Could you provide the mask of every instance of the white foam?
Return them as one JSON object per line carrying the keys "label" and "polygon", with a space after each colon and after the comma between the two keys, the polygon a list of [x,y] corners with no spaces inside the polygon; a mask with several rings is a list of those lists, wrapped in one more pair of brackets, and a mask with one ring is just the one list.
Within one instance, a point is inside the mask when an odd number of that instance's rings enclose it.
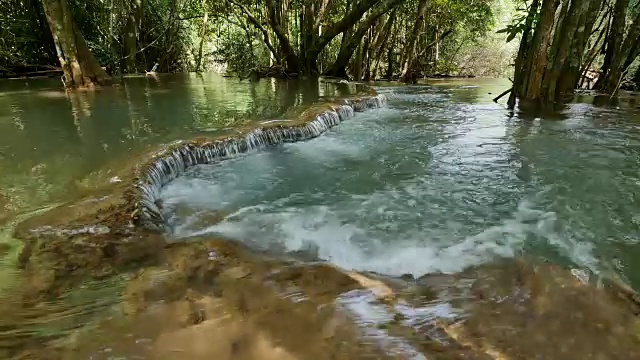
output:
{"label": "white foam", "polygon": [[588,263],[595,261],[589,251],[579,252],[573,244],[560,241],[560,236],[552,232],[555,216],[551,213],[530,209],[528,201],[523,201],[513,216],[498,225],[489,227],[475,235],[459,238],[452,236],[447,239],[430,239],[430,231],[412,232],[385,239],[384,234],[341,221],[338,211],[327,206],[317,206],[301,208],[291,207],[279,209],[275,212],[266,205],[248,207],[231,214],[222,222],[193,233],[181,233],[185,236],[213,233],[244,241],[251,239],[253,245],[293,252],[302,251],[313,251],[315,256],[346,269],[373,271],[392,275],[411,274],[419,276],[429,273],[453,273],[461,271],[467,267],[491,261],[497,258],[515,256],[521,251],[528,234],[535,234],[560,244],[577,262]]}

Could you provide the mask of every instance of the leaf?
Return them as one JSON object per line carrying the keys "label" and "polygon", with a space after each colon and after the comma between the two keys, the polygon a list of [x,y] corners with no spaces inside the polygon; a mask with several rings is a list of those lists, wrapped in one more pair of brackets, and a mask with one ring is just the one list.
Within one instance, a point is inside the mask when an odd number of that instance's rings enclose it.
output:
{"label": "leaf", "polygon": [[506,41],[508,43],[512,41],[514,39],[518,32],[513,31],[515,32],[511,32],[507,38]]}

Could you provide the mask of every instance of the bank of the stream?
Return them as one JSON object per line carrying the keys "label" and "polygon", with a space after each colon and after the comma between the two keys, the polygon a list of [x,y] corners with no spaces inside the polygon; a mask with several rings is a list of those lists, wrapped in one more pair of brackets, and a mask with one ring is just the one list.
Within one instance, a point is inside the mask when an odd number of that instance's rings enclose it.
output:
{"label": "bank of the stream", "polygon": [[[491,100],[506,84],[487,80],[456,80],[409,87],[375,87],[389,102],[375,101],[368,106],[354,105],[373,96],[367,88],[344,84],[264,81],[250,83],[213,76],[206,78],[174,76],[134,80],[130,85],[66,98],[56,91],[8,91],[0,99],[10,105],[0,124],[14,133],[4,150],[3,165],[22,164],[2,180],[13,191],[6,191],[6,248],[2,275],[13,285],[3,288],[2,355],[20,358],[148,357],[173,359],[218,356],[222,359],[437,358],[447,359],[524,358],[635,358],[640,345],[637,300],[622,281],[637,286],[633,264],[634,235],[635,123],[638,114],[633,94],[603,105],[586,95],[547,121],[508,111]],[[166,222],[167,228],[145,230],[137,215],[157,208],[161,212],[148,218]],[[173,181],[154,184],[156,172],[148,173],[155,160],[177,152],[181,160],[163,161],[156,167]],[[158,156],[158,144],[199,137],[188,149],[173,143]],[[41,133],[36,124],[66,107],[48,131]],[[20,104],[19,99],[32,95],[44,102],[40,110]],[[207,148],[219,155],[249,151],[207,162]],[[99,119],[119,115],[130,122],[104,124]],[[355,114],[341,107],[349,97],[352,110],[367,110]],[[56,202],[72,200],[67,206],[48,211]],[[155,185],[147,198],[140,184]],[[185,169],[175,167],[192,161],[202,163]],[[22,248],[13,236],[31,244]],[[85,131],[103,125],[101,132]]]}

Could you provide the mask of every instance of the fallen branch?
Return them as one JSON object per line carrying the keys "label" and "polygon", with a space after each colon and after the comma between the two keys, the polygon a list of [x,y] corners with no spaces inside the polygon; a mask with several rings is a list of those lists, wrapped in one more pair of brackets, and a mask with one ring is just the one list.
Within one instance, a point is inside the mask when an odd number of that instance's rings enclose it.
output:
{"label": "fallen branch", "polygon": [[630,68],[631,67],[627,67],[621,75],[616,87],[612,93],[610,97],[610,100],[617,94],[624,80],[626,75]]}
{"label": "fallen branch", "polygon": [[509,88],[509,89],[505,91],[493,99],[493,101],[497,103],[499,99],[500,99],[510,93],[513,89],[514,88]]}

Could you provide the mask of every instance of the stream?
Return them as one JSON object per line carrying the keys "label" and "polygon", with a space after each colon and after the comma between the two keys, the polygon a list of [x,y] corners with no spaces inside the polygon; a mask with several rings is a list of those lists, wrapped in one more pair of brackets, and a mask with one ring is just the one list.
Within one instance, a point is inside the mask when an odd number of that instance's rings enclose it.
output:
{"label": "stream", "polygon": [[[525,257],[572,269],[577,278],[612,274],[640,290],[640,216],[637,214],[640,184],[640,95],[625,92],[617,99],[602,98],[590,93],[577,94],[576,101],[544,117],[507,109],[491,99],[510,85],[506,79],[433,80],[409,87],[377,82],[372,88],[387,98],[386,106],[358,113],[318,138],[252,151],[212,164],[193,166],[159,193],[171,233],[166,236],[169,244],[192,244],[193,239],[218,239],[269,256],[264,264],[242,258],[249,274],[285,273],[291,259],[313,277],[316,264],[327,264],[342,271],[375,274],[387,282],[442,276],[457,286],[469,268]],[[122,315],[123,297],[131,295],[133,272],[89,280],[36,306],[24,305],[24,288],[32,285],[17,264],[22,247],[13,230],[21,221],[78,197],[135,155],[178,139],[225,135],[260,121],[286,118],[293,110],[366,90],[365,86],[330,81],[262,80],[256,83],[211,74],[128,78],[121,86],[67,94],[52,80],[0,81],[0,358],[3,348],[32,349],[44,339],[77,336],[81,329],[98,329],[86,348],[60,358],[111,359],[117,346],[124,359],[146,354],[140,337],[130,346],[121,338],[124,329],[160,337],[155,331],[166,323],[158,319],[113,324]],[[370,316],[378,310],[363,307],[371,296],[353,288],[327,285],[336,292],[329,298],[373,324]],[[413,308],[403,302],[395,309],[411,320],[411,316],[457,318],[448,299],[429,300],[431,308]],[[230,276],[245,287],[230,284],[231,294],[262,290],[246,280],[246,273]],[[167,263],[180,263],[180,250],[167,250]],[[422,358],[413,350],[390,358]],[[170,304],[170,292],[161,292],[158,301]]]}

